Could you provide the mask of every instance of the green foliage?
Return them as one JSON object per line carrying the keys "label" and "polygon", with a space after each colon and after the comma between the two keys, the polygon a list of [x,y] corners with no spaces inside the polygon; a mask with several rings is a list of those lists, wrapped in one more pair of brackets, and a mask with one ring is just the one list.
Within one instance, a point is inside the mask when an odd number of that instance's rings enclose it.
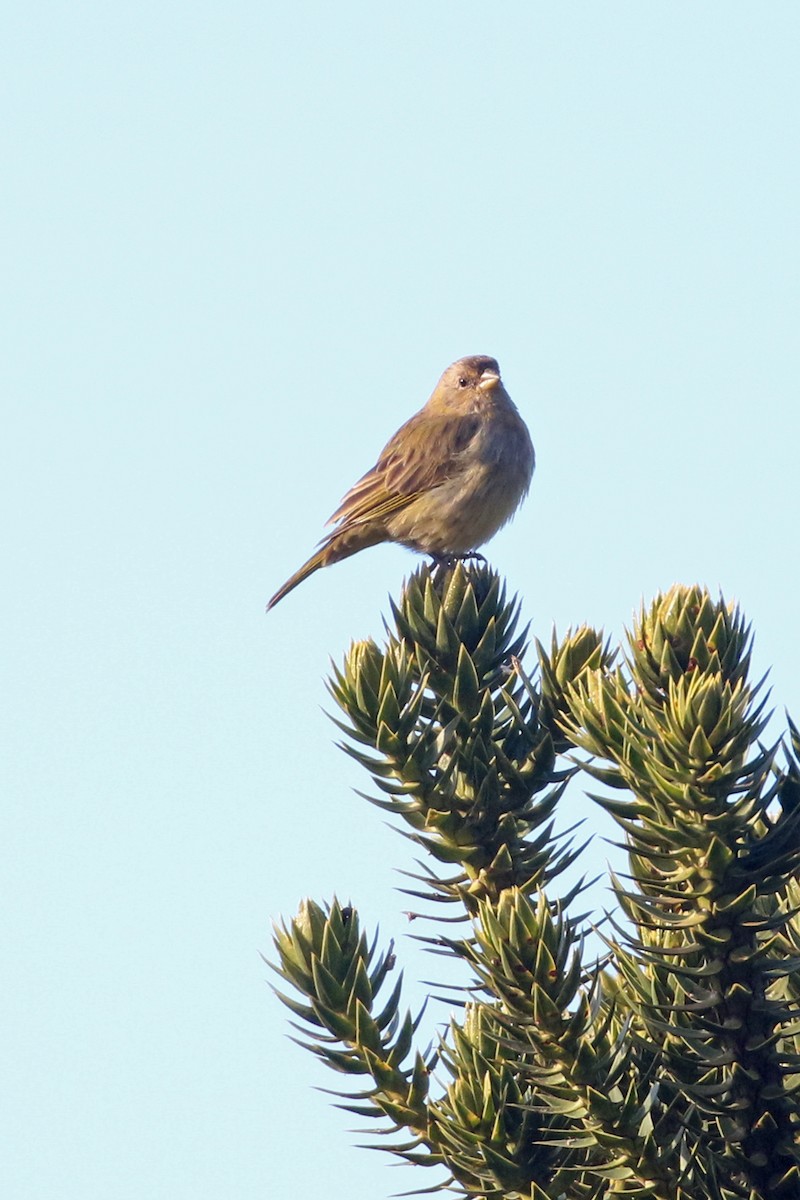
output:
{"label": "green foliage", "polygon": [[[411,1164],[445,1166],[449,1178],[432,1187],[487,1200],[579,1200],[641,1196],[670,1200],[791,1200],[800,1196],[800,736],[790,722],[789,745],[763,746],[766,696],[748,680],[751,636],[739,613],[699,588],[676,587],[639,614],[620,662],[595,631],[586,627],[539,651],[532,676],[524,670],[525,634],[517,632],[518,611],[489,567],[418,569],[405,590],[382,648],[372,641],[355,644],[329,686],[344,715],[345,748],[370,772],[378,791],[371,800],[400,820],[432,864],[417,875],[415,895],[464,915],[467,933],[427,939],[465,964],[471,977],[467,1002],[432,1054],[414,1048],[418,1019],[400,1010],[400,981],[378,1002],[395,961],[392,947],[378,956],[352,909],[305,902],[295,920],[276,928],[277,970],[298,996],[281,996],[297,1018],[304,1044],[334,1069],[367,1082],[344,1105],[361,1116],[380,1118],[385,1147]],[[563,871],[581,852],[553,823],[559,799],[577,772],[587,773],[609,789],[596,797],[620,829],[629,869],[611,882],[620,908],[611,917],[602,962],[588,961],[583,941],[592,929],[580,908],[580,886],[557,895]]]}

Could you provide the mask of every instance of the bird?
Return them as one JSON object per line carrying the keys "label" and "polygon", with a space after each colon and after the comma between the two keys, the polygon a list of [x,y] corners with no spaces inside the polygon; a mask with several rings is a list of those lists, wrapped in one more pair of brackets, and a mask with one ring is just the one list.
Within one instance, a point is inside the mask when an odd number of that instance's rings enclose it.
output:
{"label": "bird", "polygon": [[425,406],[401,426],[385,446],[374,466],[349,490],[326,524],[335,526],[312,556],[269,599],[268,611],[315,571],[382,542],[395,542],[439,561],[471,557],[513,516],[528,491],[536,462],[529,430],[503,385],[497,360],[481,354],[458,359],[444,371]]}

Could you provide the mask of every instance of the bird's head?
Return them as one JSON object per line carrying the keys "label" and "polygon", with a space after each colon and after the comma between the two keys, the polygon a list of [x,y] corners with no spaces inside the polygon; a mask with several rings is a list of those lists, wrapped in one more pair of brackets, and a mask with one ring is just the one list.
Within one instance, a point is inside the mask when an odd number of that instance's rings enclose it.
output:
{"label": "bird's head", "polygon": [[470,410],[498,386],[502,387],[499,367],[496,360],[488,356],[476,355],[457,360],[444,371],[429,401],[429,405],[438,409],[449,410]]}

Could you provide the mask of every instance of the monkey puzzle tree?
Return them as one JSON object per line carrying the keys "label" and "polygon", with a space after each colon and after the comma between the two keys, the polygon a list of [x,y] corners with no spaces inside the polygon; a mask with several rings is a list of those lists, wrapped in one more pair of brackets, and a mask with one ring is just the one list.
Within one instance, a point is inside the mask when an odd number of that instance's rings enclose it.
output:
{"label": "monkey puzzle tree", "polygon": [[[638,1195],[665,1200],[785,1200],[800,1197],[800,883],[800,736],[790,724],[789,746],[760,743],[766,720],[762,687],[748,682],[751,636],[740,614],[698,587],[676,587],[639,614],[623,655],[587,627],[537,650],[538,667],[527,674],[517,609],[491,568],[419,568],[406,587],[385,643],[357,642],[331,681],[351,752],[374,777],[378,804],[403,822],[429,859],[416,877],[414,895],[435,902],[444,930],[426,941],[465,964],[470,977],[462,1003],[432,1052],[417,1047],[419,1018],[401,1010],[400,981],[391,987],[394,951],[368,938],[350,907],[305,901],[295,919],[276,927],[277,969],[293,993],[284,996],[312,1052],[353,1082],[345,1106],[360,1117],[380,1117],[386,1148],[414,1165],[443,1165],[449,1178],[433,1187],[484,1200],[575,1200]],[[560,888],[564,870],[581,852],[566,835],[555,833],[554,813],[565,788],[584,772],[606,785],[598,801],[618,824],[629,861],[626,874],[610,878],[619,908],[600,932],[602,955],[590,960],[583,943],[593,926],[582,910],[580,887]]]}

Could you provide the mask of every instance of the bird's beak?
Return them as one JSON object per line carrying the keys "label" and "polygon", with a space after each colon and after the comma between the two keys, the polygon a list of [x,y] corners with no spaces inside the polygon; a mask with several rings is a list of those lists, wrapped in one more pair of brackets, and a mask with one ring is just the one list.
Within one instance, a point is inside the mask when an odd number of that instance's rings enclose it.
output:
{"label": "bird's beak", "polygon": [[486,370],[482,374],[477,388],[482,392],[492,391],[500,382],[500,378],[499,374]]}

